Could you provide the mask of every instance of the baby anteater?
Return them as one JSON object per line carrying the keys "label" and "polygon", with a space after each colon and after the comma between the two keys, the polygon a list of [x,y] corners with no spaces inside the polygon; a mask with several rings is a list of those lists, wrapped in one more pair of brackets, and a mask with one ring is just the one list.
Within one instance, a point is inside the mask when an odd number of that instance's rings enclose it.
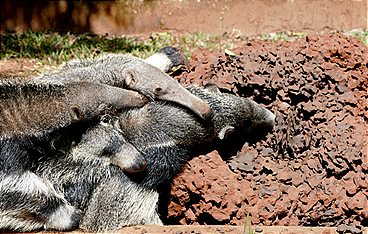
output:
{"label": "baby anteater", "polygon": [[[170,57],[160,51],[145,60],[126,54],[108,54],[94,59],[82,60],[74,60],[65,65],[61,70],[54,74],[48,74],[37,78],[37,80],[47,82],[54,80],[61,82],[89,81],[89,82],[105,84],[137,91],[152,100],[162,100],[177,103],[187,108],[192,111],[200,117],[205,119],[211,115],[211,109],[207,103],[189,92],[176,81],[165,73],[169,66],[173,66],[186,60],[179,58],[180,53],[177,53],[177,57],[173,55]],[[163,51],[172,51],[172,49],[166,49]],[[164,68],[163,63],[169,64]],[[162,61],[160,60],[167,57],[167,60]],[[166,70],[160,70],[158,67]]]}

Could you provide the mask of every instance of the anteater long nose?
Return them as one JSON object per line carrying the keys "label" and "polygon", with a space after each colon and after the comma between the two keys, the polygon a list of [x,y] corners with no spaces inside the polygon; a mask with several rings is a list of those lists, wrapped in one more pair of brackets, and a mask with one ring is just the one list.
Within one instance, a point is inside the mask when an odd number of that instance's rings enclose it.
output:
{"label": "anteater long nose", "polygon": [[191,110],[200,117],[205,120],[210,118],[213,116],[213,112],[211,108],[208,103],[199,98],[195,98],[199,100],[192,100],[191,103],[180,103],[184,106],[185,106]]}
{"label": "anteater long nose", "polygon": [[173,91],[166,94],[160,96],[159,99],[176,103],[181,105],[187,108],[196,114],[196,115],[205,120],[210,118],[213,116],[213,112],[211,108],[208,103],[196,96],[191,93],[187,90],[183,89],[178,92]]}

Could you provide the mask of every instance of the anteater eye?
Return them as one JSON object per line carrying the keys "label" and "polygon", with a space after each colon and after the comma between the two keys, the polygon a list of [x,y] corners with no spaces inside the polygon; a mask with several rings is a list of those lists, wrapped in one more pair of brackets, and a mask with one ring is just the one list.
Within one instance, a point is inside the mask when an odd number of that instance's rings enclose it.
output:
{"label": "anteater eye", "polygon": [[155,93],[161,93],[162,92],[162,88],[160,87],[156,87],[155,89]]}
{"label": "anteater eye", "polygon": [[110,115],[106,114],[105,113],[102,117],[101,115],[101,119],[100,119],[102,123],[110,123],[110,122],[112,118]]}

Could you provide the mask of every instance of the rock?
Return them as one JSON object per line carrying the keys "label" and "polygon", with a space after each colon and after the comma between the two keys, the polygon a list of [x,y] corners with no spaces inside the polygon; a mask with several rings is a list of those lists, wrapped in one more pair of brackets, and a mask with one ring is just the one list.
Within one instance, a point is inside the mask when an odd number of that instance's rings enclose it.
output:
{"label": "rock", "polygon": [[[215,151],[207,155],[194,158],[181,174],[175,179],[172,188],[168,220],[188,224],[196,223],[205,224],[242,224],[248,210],[250,211],[252,224],[267,225],[303,225],[338,226],[343,231],[356,233],[361,223],[368,218],[367,203],[367,182],[368,164],[366,128],[368,119],[368,92],[368,65],[368,48],[356,39],[337,34],[312,35],[296,41],[268,42],[255,40],[232,50],[237,56],[227,56],[220,52],[199,51],[193,55],[191,72],[184,72],[176,78],[184,85],[215,83],[221,88],[240,96],[248,97],[264,105],[276,113],[276,124],[274,131],[256,143],[246,143],[243,147],[229,144],[226,148],[238,153],[225,163],[226,156]],[[184,214],[189,208],[196,217],[194,222],[191,212]]]}
{"label": "rock", "polygon": [[337,232],[340,233],[362,233],[362,231],[361,227],[352,225],[351,225],[342,224],[337,227]]}

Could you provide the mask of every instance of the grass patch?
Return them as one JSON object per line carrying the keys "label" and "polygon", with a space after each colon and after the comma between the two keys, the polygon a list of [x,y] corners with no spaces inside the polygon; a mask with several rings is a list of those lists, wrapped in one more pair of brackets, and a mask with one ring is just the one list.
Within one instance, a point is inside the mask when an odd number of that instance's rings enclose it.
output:
{"label": "grass patch", "polygon": [[251,226],[251,222],[249,216],[249,212],[248,210],[247,215],[245,219],[244,226],[243,234],[254,234],[254,231]]}
{"label": "grass patch", "polygon": [[[162,47],[170,45],[178,47],[190,58],[193,48],[221,49],[220,36],[207,35],[202,33],[192,34],[185,34],[178,36],[171,35],[170,33],[154,33],[148,38],[144,39],[136,37],[111,37],[87,34],[64,34],[53,32],[44,33],[28,31],[20,34],[6,34],[1,36],[0,59],[4,59],[17,58],[21,59],[26,58],[33,58],[51,62],[61,63],[75,58],[89,58],[106,53],[130,53],[133,55],[144,58],[150,56]],[[222,49],[231,47],[229,44]]]}
{"label": "grass patch", "polygon": [[169,45],[177,47],[190,59],[193,51],[200,48],[223,51],[230,50],[240,43],[248,41],[253,38],[265,40],[286,40],[296,36],[296,34],[284,33],[269,34],[256,37],[244,37],[228,35],[211,35],[203,33],[189,34],[187,33],[175,35],[167,32],[159,33],[153,33],[149,38],[129,37],[124,36],[118,37],[110,37],[98,35],[86,34],[75,34],[51,32],[37,32],[28,31],[20,34],[9,34],[1,35],[0,59],[4,59],[17,58],[21,59],[26,58],[32,58],[59,64],[70,59],[81,58],[89,58],[106,53],[130,53],[141,58],[145,58],[151,55],[161,48]]}
{"label": "grass patch", "polygon": [[[141,58],[145,58],[151,55],[161,48],[169,45],[177,47],[189,58],[194,50],[200,48],[223,51],[233,49],[237,44],[244,43],[253,39],[274,41],[289,40],[295,40],[306,36],[306,33],[286,32],[272,33],[249,37],[236,36],[231,34],[219,35],[211,35],[203,33],[189,34],[188,33],[175,35],[167,32],[161,33],[153,33],[149,38],[131,37],[124,36],[118,37],[110,37],[98,35],[86,34],[75,34],[51,32],[36,32],[28,31],[20,34],[6,34],[1,36],[0,59],[6,59],[15,58],[22,59],[24,58],[37,59],[50,64],[59,64],[70,59],[81,58],[89,58],[106,53],[130,53]],[[362,31],[350,31],[347,35],[359,38],[364,44],[368,45],[368,30]]]}
{"label": "grass patch", "polygon": [[136,51],[148,50],[150,46],[133,38],[122,37],[120,38],[108,38],[105,36],[101,36],[86,34],[82,34],[78,35],[74,34],[46,33],[28,31],[21,34],[9,34],[1,36],[1,40],[0,59],[15,58],[34,58],[42,60],[51,60],[60,63],[75,58],[81,58],[94,57],[102,53],[117,52],[132,53]]}
{"label": "grass patch", "polygon": [[307,34],[308,33],[300,32],[279,32],[277,33],[270,33],[257,36],[256,35],[256,39],[262,40],[273,41],[273,42],[280,41],[286,41],[284,40],[290,41],[302,38],[306,36]]}
{"label": "grass patch", "polygon": [[368,30],[363,31],[359,31],[360,30],[356,31],[352,31],[346,35],[351,36],[352,36],[357,38],[361,40],[365,45],[368,45]]}

